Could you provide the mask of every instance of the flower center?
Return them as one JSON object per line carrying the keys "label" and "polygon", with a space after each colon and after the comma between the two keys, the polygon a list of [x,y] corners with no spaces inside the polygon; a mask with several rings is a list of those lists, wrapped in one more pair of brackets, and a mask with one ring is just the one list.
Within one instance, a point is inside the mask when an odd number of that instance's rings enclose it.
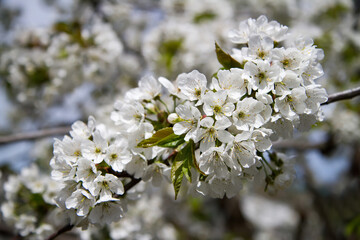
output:
{"label": "flower center", "polygon": [[217,114],[219,114],[220,113],[222,108],[220,107],[222,106],[217,105],[213,107],[214,112]]}
{"label": "flower center", "polygon": [[201,90],[197,88],[195,90],[195,95],[196,97],[200,97],[201,95]]}
{"label": "flower center", "polygon": [[240,113],[239,111],[238,118],[240,118],[240,119],[245,117],[247,115],[245,113],[241,111]]}

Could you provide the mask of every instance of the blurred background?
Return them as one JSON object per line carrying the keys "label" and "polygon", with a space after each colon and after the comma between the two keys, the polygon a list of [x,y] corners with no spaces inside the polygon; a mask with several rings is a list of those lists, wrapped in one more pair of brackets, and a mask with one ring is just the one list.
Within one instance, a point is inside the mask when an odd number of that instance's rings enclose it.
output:
{"label": "blurred background", "polygon": [[[46,232],[53,232],[63,223],[48,213],[56,209],[50,193],[56,192],[56,184],[51,185],[49,162],[52,156],[52,146],[54,137],[62,138],[69,130],[71,124],[77,120],[86,121],[90,114],[106,123],[114,102],[127,90],[135,86],[141,77],[149,73],[174,80],[178,74],[197,69],[209,78],[220,68],[214,49],[215,41],[230,53],[233,46],[227,39],[227,32],[249,17],[256,18],[262,14],[289,27],[290,31],[314,39],[315,44],[324,50],[325,57],[322,63],[325,74],[318,82],[326,88],[329,94],[360,86],[360,0],[196,0],[27,0],[0,0],[0,194],[1,208],[0,239],[22,239],[19,233],[29,239],[42,239]],[[255,183],[246,187],[233,199],[214,199],[198,197],[183,197],[174,202],[171,185],[158,188],[145,186],[144,197],[130,205],[128,215],[119,222],[102,229],[74,230],[61,239],[295,239],[360,239],[360,98],[324,105],[324,121],[312,127],[311,131],[306,133],[295,132],[293,139],[274,143],[274,149],[285,153],[293,158],[296,164],[296,180],[287,190],[266,192]],[[49,196],[48,200],[32,193],[29,181],[47,180],[49,184],[45,188]],[[16,209],[11,214],[6,211],[20,199],[25,207]],[[13,189],[22,189],[22,196],[17,193]]]}

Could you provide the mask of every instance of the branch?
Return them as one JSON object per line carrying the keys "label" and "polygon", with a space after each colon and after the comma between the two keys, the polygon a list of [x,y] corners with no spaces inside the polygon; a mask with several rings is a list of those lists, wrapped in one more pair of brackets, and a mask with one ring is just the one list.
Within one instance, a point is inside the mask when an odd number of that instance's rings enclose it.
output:
{"label": "branch", "polygon": [[359,87],[351,89],[347,90],[346,90],[342,92],[335,93],[328,96],[328,100],[325,102],[320,105],[325,105],[338,101],[342,100],[351,99],[352,98],[360,95],[360,87]]}
{"label": "branch", "polygon": [[3,144],[7,144],[12,142],[28,140],[32,140],[56,135],[63,135],[67,133],[71,130],[71,126],[65,126],[63,127],[58,127],[46,129],[43,129],[35,131],[22,133],[18,133],[10,135],[4,136],[0,136],[0,145]]}

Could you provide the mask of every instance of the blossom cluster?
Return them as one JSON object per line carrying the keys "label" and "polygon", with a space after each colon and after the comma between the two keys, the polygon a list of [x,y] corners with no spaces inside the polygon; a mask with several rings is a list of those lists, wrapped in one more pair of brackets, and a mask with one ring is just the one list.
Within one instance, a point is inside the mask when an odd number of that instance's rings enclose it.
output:
{"label": "blossom cluster", "polygon": [[207,76],[213,75],[214,69],[219,68],[219,64],[214,57],[213,44],[215,40],[230,44],[226,39],[227,32],[232,27],[233,10],[229,1],[225,0],[220,2],[213,0],[191,1],[188,0],[180,2],[172,0],[161,0],[161,9],[164,13],[164,20],[157,26],[149,30],[145,35],[142,48],[143,55],[151,70],[162,76],[174,78],[179,74],[183,72],[187,72],[193,69],[197,69]]}
{"label": "blossom cluster", "polygon": [[215,197],[231,197],[236,195],[247,180],[266,175],[261,179],[267,186],[274,185],[280,187],[290,184],[295,174],[286,158],[270,151],[273,139],[290,137],[295,129],[304,130],[321,118],[320,104],[327,100],[326,90],[314,83],[323,73],[319,61],[323,56],[322,51],[316,48],[311,40],[299,38],[295,40],[286,27],[274,21],[269,22],[265,16],[261,16],[257,19],[250,19],[239,24],[239,28],[230,32],[229,39],[241,47],[233,49],[232,54],[228,54],[216,44],[216,51],[219,62],[224,66],[210,79],[195,69],[189,73],[182,73],[173,82],[163,77],[157,79],[151,76],[146,76],[139,81],[138,87],[127,91],[124,98],[116,101],[111,115],[112,125],[97,124],[94,118],[90,117],[87,125],[79,121],[74,124],[70,133],[71,137],[65,136],[62,141],[56,140],[54,147],[54,157],[51,162],[53,178],[66,184],[57,199],[60,207],[73,210],[78,218],[74,223],[79,225],[89,223],[100,224],[118,220],[124,213],[126,206],[127,191],[141,180],[150,181],[157,187],[163,180],[170,179],[174,186],[176,198],[185,177],[190,183],[189,192]]}
{"label": "blossom cluster", "polygon": [[0,59],[0,70],[8,84],[11,95],[19,103],[28,107],[35,107],[39,109],[43,109],[59,101],[62,94],[68,93],[85,82],[90,82],[101,89],[114,80],[114,75],[120,75],[119,69],[123,69],[127,61],[119,61],[123,54],[123,45],[110,25],[101,21],[97,21],[92,26],[86,26],[76,21],[74,22],[57,22],[53,26],[46,28],[32,29],[17,33],[16,38],[17,45],[12,49],[3,53]]}
{"label": "blossom cluster", "polygon": [[122,172],[125,164],[130,162],[131,156],[127,146],[127,142],[118,138],[114,139],[112,135],[108,133],[103,125],[96,125],[95,119],[90,117],[87,125],[79,121],[74,123],[70,133],[71,137],[65,136],[62,141],[56,140],[54,144],[54,156],[49,164],[53,169],[51,174],[54,180],[61,181],[66,184],[59,194],[56,200],[58,205],[65,209],[71,209],[77,217],[72,219],[73,223],[87,225],[88,220],[94,224],[104,224],[119,220],[126,208],[126,201],[123,197],[124,191],[124,180],[118,178],[117,173]]}
{"label": "blossom cluster", "polygon": [[66,223],[67,219],[67,215],[57,207],[54,198],[61,187],[59,182],[53,180],[47,175],[40,173],[40,169],[35,164],[23,169],[19,175],[10,175],[4,185],[4,192],[5,200],[1,205],[1,212],[4,219],[7,224],[14,225],[15,230],[23,237],[27,237],[27,239],[40,240],[53,233],[58,228]]}

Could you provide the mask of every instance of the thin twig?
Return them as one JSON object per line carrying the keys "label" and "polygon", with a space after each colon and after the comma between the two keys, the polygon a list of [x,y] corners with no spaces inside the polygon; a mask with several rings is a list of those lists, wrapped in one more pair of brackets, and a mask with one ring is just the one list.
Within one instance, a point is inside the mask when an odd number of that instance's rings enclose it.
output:
{"label": "thin twig", "polygon": [[69,126],[66,126],[62,127],[58,127],[46,129],[43,129],[35,131],[30,132],[18,133],[10,135],[4,136],[0,136],[0,145],[14,142],[18,141],[31,140],[57,135],[61,135],[65,134],[70,131],[71,127]]}
{"label": "thin twig", "polygon": [[325,102],[320,105],[326,105],[337,101],[349,99],[353,98],[360,95],[360,87],[356,87],[358,88],[355,88],[332,94],[328,96],[328,100]]}
{"label": "thin twig", "polygon": [[68,231],[73,230],[71,229],[75,226],[71,224],[67,224],[69,225],[66,225],[60,229],[55,233],[51,235],[46,239],[48,240],[52,240],[54,239],[60,235]]}
{"label": "thin twig", "polygon": [[130,182],[125,185],[124,188],[125,193],[128,191],[142,180],[143,179],[138,178],[140,179],[133,178]]}

